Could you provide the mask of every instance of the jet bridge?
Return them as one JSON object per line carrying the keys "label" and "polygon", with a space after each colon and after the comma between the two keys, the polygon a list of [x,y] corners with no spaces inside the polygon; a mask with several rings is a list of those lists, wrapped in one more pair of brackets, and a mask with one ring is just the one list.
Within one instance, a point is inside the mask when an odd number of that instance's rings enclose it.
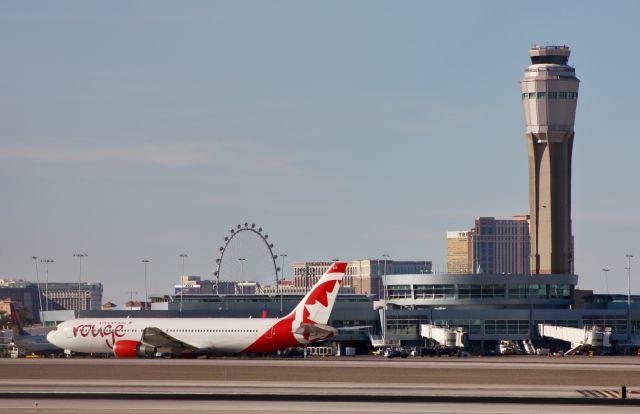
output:
{"label": "jet bridge", "polygon": [[610,337],[612,333],[611,328],[602,329],[598,327],[586,328],[579,328],[567,327],[544,324],[537,324],[539,336],[557,339],[571,343],[571,348],[564,355],[571,355],[582,349],[589,348],[596,348],[603,349],[611,347]]}
{"label": "jet bridge", "polygon": [[370,335],[370,339],[372,346],[376,348],[397,347],[401,346],[400,340],[396,339],[390,339],[380,335]]}
{"label": "jet bridge", "polygon": [[420,333],[422,337],[429,339],[437,343],[441,346],[448,348],[463,348],[466,340],[466,333],[462,327],[455,327],[451,328],[447,327],[440,327],[430,324],[422,324],[421,326]]}

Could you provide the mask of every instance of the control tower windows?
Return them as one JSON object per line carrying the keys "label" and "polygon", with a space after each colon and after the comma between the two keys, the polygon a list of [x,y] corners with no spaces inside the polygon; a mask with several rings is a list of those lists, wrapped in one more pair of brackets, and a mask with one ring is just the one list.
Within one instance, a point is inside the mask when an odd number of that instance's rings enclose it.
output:
{"label": "control tower windows", "polygon": [[568,56],[550,55],[543,56],[531,56],[532,64],[551,64],[566,65],[568,62]]}
{"label": "control tower windows", "polygon": [[574,100],[578,98],[578,92],[532,92],[526,93],[522,93],[522,99],[563,99]]}

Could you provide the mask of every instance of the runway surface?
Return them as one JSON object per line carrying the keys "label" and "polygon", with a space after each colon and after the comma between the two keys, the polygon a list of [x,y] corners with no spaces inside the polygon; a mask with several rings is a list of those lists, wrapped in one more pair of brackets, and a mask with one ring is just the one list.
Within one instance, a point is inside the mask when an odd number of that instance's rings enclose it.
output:
{"label": "runway surface", "polygon": [[200,360],[154,359],[119,360],[115,359],[9,359],[0,360],[3,379],[47,380],[66,379],[85,380],[198,381],[247,381],[303,383],[307,382],[350,383],[370,382],[375,383],[421,384],[483,384],[565,386],[620,386],[640,387],[640,358],[635,357],[565,358],[528,357],[514,358],[422,358],[388,360],[376,357],[356,359],[331,357],[324,359],[253,359],[247,358]]}
{"label": "runway surface", "polygon": [[445,413],[468,414],[555,414],[559,413],[576,414],[629,414],[638,412],[638,406],[623,407],[619,406],[580,405],[516,404],[477,404],[443,403],[383,403],[287,402],[266,403],[262,402],[225,401],[207,402],[200,401],[192,402],[164,402],[147,401],[141,402],[121,401],[87,400],[76,401],[54,400],[40,401],[36,409],[33,401],[19,400],[0,400],[0,414],[20,414],[25,413],[58,414],[66,413],[117,414],[133,413],[138,414],[176,414],[180,413],[253,414],[259,413],[270,414],[319,414],[323,413],[342,414],[375,413],[387,414],[400,413],[417,413],[440,414]]}
{"label": "runway surface", "polygon": [[[569,412],[573,403],[584,413],[588,407],[606,405],[607,412],[630,412],[639,410],[640,400],[640,357],[547,358],[541,357],[451,358],[416,358],[389,360],[377,357],[333,358],[298,360],[296,359],[238,358],[203,360],[138,359],[134,360],[99,359],[0,359],[0,412],[34,412],[34,403],[38,401],[38,412],[83,412],[98,413],[128,408],[141,412],[181,412],[185,410],[216,412],[375,412],[382,406],[394,407],[384,412]],[[518,411],[506,406],[511,402],[519,402],[518,407],[544,404],[549,410]],[[618,400],[620,385],[626,385],[630,399],[625,401]],[[550,408],[558,403],[563,408],[559,411]],[[472,411],[483,406],[484,410]]]}

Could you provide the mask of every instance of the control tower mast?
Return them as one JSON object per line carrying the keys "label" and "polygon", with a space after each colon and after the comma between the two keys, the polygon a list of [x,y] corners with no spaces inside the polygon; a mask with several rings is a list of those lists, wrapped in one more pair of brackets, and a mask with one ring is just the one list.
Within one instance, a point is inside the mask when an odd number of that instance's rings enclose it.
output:
{"label": "control tower mast", "polygon": [[530,48],[529,53],[532,64],[524,71],[524,78],[520,83],[526,126],[525,138],[527,143],[529,163],[531,260],[531,274],[573,274],[573,249],[571,215],[571,171],[575,116],[579,83],[575,75],[575,69],[568,65],[570,51],[567,46],[545,46]]}

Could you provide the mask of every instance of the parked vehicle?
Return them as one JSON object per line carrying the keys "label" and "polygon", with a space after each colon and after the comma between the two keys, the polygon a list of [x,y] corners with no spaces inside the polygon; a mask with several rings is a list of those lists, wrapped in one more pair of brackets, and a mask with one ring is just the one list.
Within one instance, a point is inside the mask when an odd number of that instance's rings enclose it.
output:
{"label": "parked vehicle", "polygon": [[20,358],[24,356],[24,355],[21,349],[16,346],[15,346],[11,348],[10,353],[10,358]]}
{"label": "parked vehicle", "polygon": [[386,358],[392,358],[397,357],[406,358],[409,356],[409,352],[408,352],[404,349],[400,348],[400,349],[387,348],[384,352],[383,356]]}

